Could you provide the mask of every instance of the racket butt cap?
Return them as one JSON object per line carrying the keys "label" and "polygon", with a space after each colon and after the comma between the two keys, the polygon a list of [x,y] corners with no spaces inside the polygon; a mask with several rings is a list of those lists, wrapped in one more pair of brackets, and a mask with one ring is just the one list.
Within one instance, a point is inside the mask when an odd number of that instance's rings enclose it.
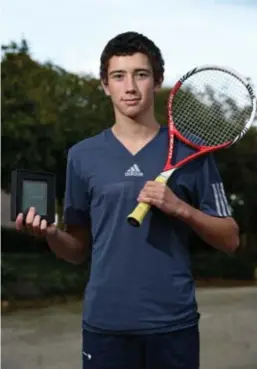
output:
{"label": "racket butt cap", "polygon": [[132,226],[136,228],[139,228],[141,224],[138,220],[131,216],[128,216],[127,219],[128,223]]}

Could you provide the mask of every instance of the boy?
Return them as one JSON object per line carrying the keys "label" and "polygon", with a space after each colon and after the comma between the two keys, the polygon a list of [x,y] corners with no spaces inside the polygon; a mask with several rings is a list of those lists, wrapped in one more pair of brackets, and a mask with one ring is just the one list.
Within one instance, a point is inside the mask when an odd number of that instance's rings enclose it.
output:
{"label": "boy", "polygon": [[[154,43],[143,35],[133,32],[128,32],[116,36],[108,42],[101,56],[100,76],[105,93],[112,101],[115,117],[115,125],[95,136],[79,142],[69,150],[67,170],[64,217],[66,226],[66,233],[49,225],[36,214],[36,209],[30,209],[26,219],[26,227],[45,236],[51,249],[60,257],[74,263],[84,262],[86,248],[92,244],[91,272],[85,295],[83,314],[83,369],[199,369],[199,333],[198,328],[199,316],[195,299],[195,288],[190,269],[189,245],[191,232],[196,232],[207,244],[228,252],[234,251],[239,244],[238,228],[229,211],[220,176],[211,155],[197,160],[175,173],[168,185],[152,181],[163,167],[167,155],[168,141],[167,128],[161,128],[154,115],[154,97],[163,82],[164,62],[160,51]],[[154,206],[139,229],[132,228],[125,219],[135,206],[138,200]],[[188,155],[189,151],[182,143],[175,142],[175,160]],[[17,219],[17,228],[21,229],[23,217],[21,213]]]}

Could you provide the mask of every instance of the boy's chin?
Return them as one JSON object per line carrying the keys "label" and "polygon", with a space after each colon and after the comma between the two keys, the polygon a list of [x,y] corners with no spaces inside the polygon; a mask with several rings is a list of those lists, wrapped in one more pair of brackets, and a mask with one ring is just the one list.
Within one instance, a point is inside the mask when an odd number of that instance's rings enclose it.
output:
{"label": "boy's chin", "polygon": [[132,119],[136,119],[141,117],[144,113],[144,110],[142,109],[127,109],[122,113],[126,116]]}

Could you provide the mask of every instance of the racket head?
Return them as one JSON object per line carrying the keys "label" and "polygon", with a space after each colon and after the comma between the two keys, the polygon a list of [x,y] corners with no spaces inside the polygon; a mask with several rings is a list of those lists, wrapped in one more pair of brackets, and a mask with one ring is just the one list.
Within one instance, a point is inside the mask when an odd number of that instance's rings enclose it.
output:
{"label": "racket head", "polygon": [[[245,78],[235,71],[231,69],[214,65],[206,65],[201,67],[195,68],[184,75],[174,86],[170,93],[168,101],[168,112],[169,146],[167,160],[163,171],[155,180],[165,183],[176,168],[171,162],[173,153],[174,139],[175,135],[187,144],[199,151],[187,158],[181,160],[178,166],[182,165],[196,157],[205,153],[216,150],[223,147],[227,147],[233,144],[242,138],[250,128],[254,120],[256,112],[256,98],[253,90],[249,82]],[[128,223],[135,227],[139,227],[150,209],[149,205],[141,203],[137,206],[128,217]],[[206,96],[211,98],[209,102]]]}
{"label": "racket head", "polygon": [[[204,148],[210,150],[230,146],[242,138],[250,128],[254,120],[256,112],[256,97],[252,87],[247,79],[233,69],[215,65],[205,65],[193,69],[186,73],[174,86],[170,93],[168,101],[168,122],[171,140],[171,132],[175,132],[178,137],[187,144],[198,149]],[[169,156],[170,161],[172,154],[172,148],[170,144]]]}

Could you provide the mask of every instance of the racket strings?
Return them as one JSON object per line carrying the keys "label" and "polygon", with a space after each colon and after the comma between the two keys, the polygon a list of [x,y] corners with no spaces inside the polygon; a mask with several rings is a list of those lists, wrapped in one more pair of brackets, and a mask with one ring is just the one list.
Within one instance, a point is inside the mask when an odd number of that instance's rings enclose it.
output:
{"label": "racket strings", "polygon": [[172,112],[172,119],[177,129],[185,138],[198,145],[215,146],[234,140],[239,135],[246,125],[250,117],[252,109],[252,104],[251,99],[245,86],[237,79],[233,76],[225,72],[216,70],[207,70],[196,74],[188,78],[182,85],[175,96],[173,101]]}

